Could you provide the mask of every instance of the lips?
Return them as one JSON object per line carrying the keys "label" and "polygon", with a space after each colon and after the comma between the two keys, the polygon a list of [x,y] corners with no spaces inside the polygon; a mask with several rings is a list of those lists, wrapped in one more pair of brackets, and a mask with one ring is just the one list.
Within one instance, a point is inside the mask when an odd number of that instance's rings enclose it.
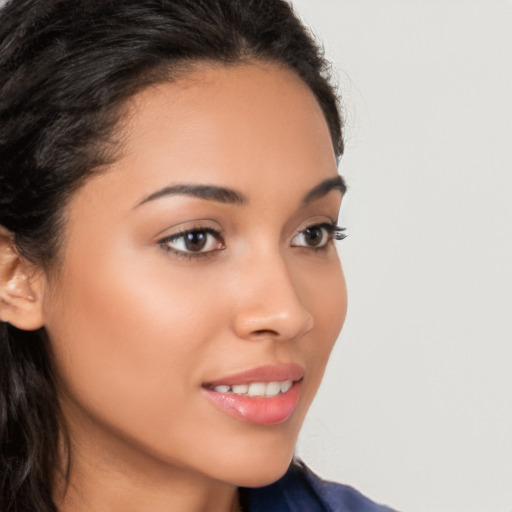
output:
{"label": "lips", "polygon": [[260,425],[271,425],[284,422],[291,416],[298,402],[300,391],[301,382],[304,372],[301,366],[293,364],[285,365],[266,365],[224,377],[204,384],[203,391],[208,399],[222,411],[245,422]]}

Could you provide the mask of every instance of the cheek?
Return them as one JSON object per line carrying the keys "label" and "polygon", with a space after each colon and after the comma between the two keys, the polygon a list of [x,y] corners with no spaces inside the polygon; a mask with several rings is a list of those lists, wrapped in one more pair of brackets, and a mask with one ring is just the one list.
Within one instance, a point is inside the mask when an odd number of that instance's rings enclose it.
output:
{"label": "cheek", "polygon": [[[309,376],[309,388],[304,401],[307,409],[311,403],[322,380],[331,352],[343,326],[347,311],[347,293],[345,279],[340,262],[336,259],[323,266],[321,270],[317,270],[314,274],[314,279],[309,278],[302,281],[303,292],[301,296],[304,305],[312,312],[315,322],[314,330],[299,342],[307,362],[308,360],[307,372]],[[307,275],[311,277],[311,273],[301,273],[302,276]]]}
{"label": "cheek", "polygon": [[329,354],[342,328],[345,321],[347,310],[347,292],[345,280],[341,265],[338,265],[336,269],[324,285],[322,294],[323,306],[319,312],[319,323],[326,332],[326,339],[330,340]]}
{"label": "cheek", "polygon": [[322,348],[321,353],[328,357],[334,343],[344,323],[347,311],[347,295],[346,284],[341,264],[337,257],[332,257],[323,265],[319,265],[310,272],[302,271],[298,278],[302,292],[301,299],[306,308],[313,314],[315,321],[315,330],[319,335],[317,341]]}
{"label": "cheek", "polygon": [[183,272],[171,272],[164,256],[141,266],[140,255],[136,258],[127,250],[120,257],[99,257],[94,252],[84,253],[79,259],[69,255],[67,276],[64,286],[54,292],[55,300],[49,299],[46,309],[47,327],[53,345],[58,371],[68,394],[88,407],[94,405],[96,414],[107,413],[117,420],[129,416],[131,407],[136,403],[144,407],[149,422],[167,409],[180,407],[183,391],[196,385],[200,380],[201,355],[207,342],[221,323],[218,312],[222,300],[212,298],[215,290],[207,276],[193,280]]}

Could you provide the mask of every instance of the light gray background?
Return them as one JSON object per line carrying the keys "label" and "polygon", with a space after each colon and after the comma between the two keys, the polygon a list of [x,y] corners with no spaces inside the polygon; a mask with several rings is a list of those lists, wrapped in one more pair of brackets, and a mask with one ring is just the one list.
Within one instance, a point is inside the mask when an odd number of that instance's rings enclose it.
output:
{"label": "light gray background", "polygon": [[512,207],[512,1],[506,0],[293,0],[296,9],[326,45],[327,54],[336,66],[347,117],[347,148],[340,169],[350,187],[341,219],[351,234],[339,247],[349,287],[349,314],[316,401],[308,417],[298,447],[298,452],[321,476],[351,484],[378,501],[409,512],[512,512]]}

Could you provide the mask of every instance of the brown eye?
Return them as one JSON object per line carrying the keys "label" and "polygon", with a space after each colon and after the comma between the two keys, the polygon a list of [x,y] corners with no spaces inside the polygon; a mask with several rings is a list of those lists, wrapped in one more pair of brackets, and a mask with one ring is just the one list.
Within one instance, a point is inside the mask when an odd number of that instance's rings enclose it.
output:
{"label": "brown eye", "polygon": [[189,251],[195,252],[200,251],[205,247],[208,241],[208,234],[204,232],[198,231],[194,231],[196,232],[191,232],[183,235],[185,248]]}
{"label": "brown eye", "polygon": [[304,232],[304,239],[307,245],[315,247],[321,245],[325,242],[326,235],[325,230],[318,226],[315,226],[311,228],[307,228]]}
{"label": "brown eye", "polygon": [[208,253],[223,248],[221,235],[217,231],[210,229],[194,229],[169,236],[159,242],[160,245],[173,252],[183,254],[194,254],[192,253],[203,254]]}
{"label": "brown eye", "polygon": [[331,233],[334,227],[326,224],[321,224],[308,227],[297,234],[293,239],[291,245],[297,247],[321,248],[326,246],[332,238]]}

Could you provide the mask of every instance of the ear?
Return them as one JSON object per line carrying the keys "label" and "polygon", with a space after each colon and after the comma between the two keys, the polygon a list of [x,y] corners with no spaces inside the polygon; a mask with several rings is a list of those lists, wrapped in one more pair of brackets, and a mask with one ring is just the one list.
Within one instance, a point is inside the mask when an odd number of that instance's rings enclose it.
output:
{"label": "ear", "polygon": [[39,269],[21,256],[14,243],[11,233],[0,225],[0,320],[23,330],[35,330],[43,326],[42,299],[44,284],[44,275]]}

